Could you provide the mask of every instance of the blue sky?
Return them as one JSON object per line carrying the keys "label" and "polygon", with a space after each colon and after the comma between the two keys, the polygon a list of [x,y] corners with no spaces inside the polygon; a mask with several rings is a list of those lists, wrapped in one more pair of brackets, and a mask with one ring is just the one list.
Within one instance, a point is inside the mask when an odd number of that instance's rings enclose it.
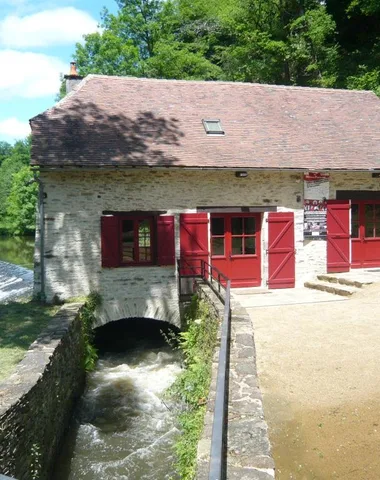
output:
{"label": "blue sky", "polygon": [[100,12],[104,6],[111,11],[116,11],[117,7],[115,0],[0,0],[0,141],[7,141],[11,143],[29,134],[29,119],[53,105],[60,85],[59,73],[68,73],[76,42],[81,41],[83,34],[95,31],[100,20]]}

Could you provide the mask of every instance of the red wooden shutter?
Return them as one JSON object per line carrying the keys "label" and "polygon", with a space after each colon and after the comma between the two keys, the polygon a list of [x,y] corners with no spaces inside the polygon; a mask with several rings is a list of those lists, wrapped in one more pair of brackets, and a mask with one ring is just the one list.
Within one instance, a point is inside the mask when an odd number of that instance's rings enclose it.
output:
{"label": "red wooden shutter", "polygon": [[327,272],[347,272],[350,268],[350,200],[327,200]]}
{"label": "red wooden shutter", "polygon": [[120,234],[118,217],[112,216],[102,216],[101,219],[101,247],[102,263],[102,267],[118,267],[120,263]]}
{"label": "red wooden shutter", "polygon": [[286,288],[293,288],[295,285],[295,258],[294,235],[294,212],[285,212],[283,213],[268,213],[268,220],[268,286],[273,289]]}
{"label": "red wooden shutter", "polygon": [[197,274],[201,274],[200,265],[200,260],[208,261],[209,257],[208,244],[208,217],[207,213],[194,213],[190,214],[180,214],[180,244],[181,260],[183,260],[185,265],[189,265],[197,268],[183,268],[181,273],[184,275],[193,273]]}
{"label": "red wooden shutter", "polygon": [[159,216],[157,219],[157,263],[160,265],[175,265],[175,237],[174,216]]}

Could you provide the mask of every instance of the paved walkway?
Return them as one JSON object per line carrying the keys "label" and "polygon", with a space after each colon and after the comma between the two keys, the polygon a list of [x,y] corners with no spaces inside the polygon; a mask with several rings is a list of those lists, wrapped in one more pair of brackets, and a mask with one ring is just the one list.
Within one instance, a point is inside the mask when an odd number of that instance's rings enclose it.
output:
{"label": "paved walkway", "polygon": [[276,479],[310,479],[379,480],[380,473],[380,283],[365,288],[359,293],[348,299],[321,292],[306,289],[280,290],[273,292],[254,293],[243,289],[233,292],[240,303],[247,308],[254,328],[260,386],[264,397],[264,408],[269,429],[277,471]]}
{"label": "paved walkway", "polygon": [[31,295],[33,288],[33,271],[24,268],[7,262],[0,261],[0,304],[20,297]]}

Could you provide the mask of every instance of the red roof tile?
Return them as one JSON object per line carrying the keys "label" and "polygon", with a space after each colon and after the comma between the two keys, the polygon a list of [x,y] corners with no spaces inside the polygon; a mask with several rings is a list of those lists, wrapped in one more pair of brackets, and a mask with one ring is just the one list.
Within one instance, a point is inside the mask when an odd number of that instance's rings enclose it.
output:
{"label": "red roof tile", "polygon": [[[52,108],[31,120],[33,137],[32,154],[32,165],[49,166],[156,166],[234,168],[347,169],[351,170],[380,169],[380,100],[371,92],[294,87],[241,83],[162,80],[88,75],[77,89]],[[225,135],[207,135],[201,119],[220,119]]]}

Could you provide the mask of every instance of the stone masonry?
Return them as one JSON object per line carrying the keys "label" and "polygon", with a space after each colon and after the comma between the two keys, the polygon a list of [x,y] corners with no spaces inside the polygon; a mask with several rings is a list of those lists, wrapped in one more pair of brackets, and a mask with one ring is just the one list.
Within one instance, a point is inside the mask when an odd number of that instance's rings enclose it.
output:
{"label": "stone masonry", "polygon": [[75,401],[83,392],[85,373],[83,366],[83,346],[80,321],[77,314],[81,304],[76,303],[63,306],[48,326],[30,348],[13,375],[0,384],[0,473],[14,477],[18,480],[47,480],[51,478],[51,472],[57,451],[71,416]]}
{"label": "stone masonry", "polygon": [[[329,191],[329,199],[336,199],[336,194],[337,190],[357,190],[380,191],[380,178],[372,178],[371,172],[330,172]],[[303,247],[303,262],[305,266],[303,278],[304,281],[313,279],[318,275],[326,273],[327,257],[327,251],[326,240],[305,240]]]}
{"label": "stone masonry", "polygon": [[[103,211],[163,211],[176,217],[176,254],[179,258],[179,214],[183,212],[195,212],[198,206],[243,206],[276,207],[278,211],[291,211],[295,212],[296,232],[296,277],[299,285],[307,268],[303,259],[303,218],[302,177],[301,173],[279,172],[249,172],[248,178],[236,178],[233,171],[224,171],[128,169],[94,172],[82,170],[41,172],[41,177],[46,195],[45,204],[45,241],[46,295],[49,302],[55,296],[61,299],[86,294],[91,290],[98,290],[103,299],[103,306],[98,316],[98,325],[128,316],[157,318],[179,325],[180,319],[178,306],[177,275],[175,267],[129,267],[108,269],[101,267],[100,219]],[[262,214],[262,282],[265,287],[267,276],[267,213]],[[40,290],[40,277],[38,251],[39,242],[37,233],[37,242],[35,278],[35,292]]]}
{"label": "stone masonry", "polygon": [[[227,480],[273,480],[275,476],[275,468],[268,435],[268,427],[264,417],[262,398],[258,382],[256,364],[256,354],[251,321],[247,312],[236,300],[232,300],[231,307],[231,331],[229,385],[226,476]],[[212,371],[212,377],[202,437],[198,445],[197,480],[207,480],[208,476],[213,418],[219,351],[218,348],[214,356]],[[198,294],[205,299],[219,318],[223,319],[223,305],[209,287],[205,285],[198,285]]]}

